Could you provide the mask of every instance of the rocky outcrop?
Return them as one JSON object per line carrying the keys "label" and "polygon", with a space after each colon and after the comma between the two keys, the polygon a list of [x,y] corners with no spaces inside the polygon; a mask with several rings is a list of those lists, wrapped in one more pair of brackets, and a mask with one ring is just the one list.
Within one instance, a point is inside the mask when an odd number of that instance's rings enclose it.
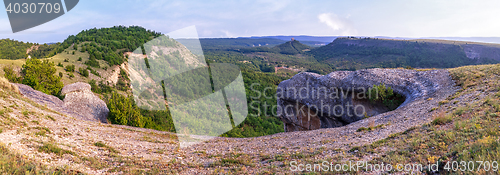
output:
{"label": "rocky outcrop", "polygon": [[[412,107],[412,104],[416,104],[439,95],[440,90],[449,90],[454,84],[447,70],[442,70],[421,71],[401,69],[368,69],[370,70],[346,71],[336,71],[324,76],[313,73],[306,72],[295,75],[293,78],[284,81],[279,84],[277,93],[278,99],[278,114],[283,122],[286,132],[338,127],[357,121],[369,116],[382,115],[388,110],[379,104],[373,104],[368,101],[369,89],[374,85],[384,84],[390,87],[398,94],[403,95],[406,99],[392,115],[409,115],[407,106]],[[401,108],[405,108],[403,112]]]}
{"label": "rocky outcrop", "polygon": [[29,99],[39,104],[43,105],[56,111],[79,119],[90,121],[96,121],[104,123],[107,123],[107,117],[109,110],[106,105],[104,101],[92,93],[90,85],[86,83],[79,82],[77,83],[71,84],[64,87],[61,92],[62,95],[65,95],[64,101],[54,96],[45,94],[45,93],[35,90],[29,86],[21,84],[14,84],[18,86],[20,93]]}
{"label": "rocky outcrop", "polygon": [[97,96],[93,94],[91,90],[91,86],[86,83],[79,82],[65,86],[60,93],[65,96],[64,101],[64,105],[69,109],[78,112],[82,116],[84,120],[99,121],[103,123],[107,123],[107,117],[109,110],[106,105],[106,103]]}

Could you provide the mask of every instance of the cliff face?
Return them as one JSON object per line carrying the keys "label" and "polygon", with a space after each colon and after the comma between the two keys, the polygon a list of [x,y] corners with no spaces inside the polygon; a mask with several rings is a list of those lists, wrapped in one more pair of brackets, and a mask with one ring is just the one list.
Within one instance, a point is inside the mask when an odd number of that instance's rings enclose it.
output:
{"label": "cliff face", "polygon": [[[278,104],[279,116],[284,123],[285,131],[289,132],[325,128],[339,127],[362,119],[368,116],[383,115],[411,116],[416,114],[412,113],[426,107],[417,104],[434,98],[438,99],[445,98],[446,93],[452,91],[454,83],[446,70],[419,71],[400,69],[368,69],[370,70],[348,71],[337,71],[324,76],[307,72],[298,74],[291,79],[281,82],[278,87]],[[402,95],[407,99],[396,110],[389,113],[381,105],[368,102],[369,89],[374,85],[379,85],[384,84],[393,89],[394,93]]]}

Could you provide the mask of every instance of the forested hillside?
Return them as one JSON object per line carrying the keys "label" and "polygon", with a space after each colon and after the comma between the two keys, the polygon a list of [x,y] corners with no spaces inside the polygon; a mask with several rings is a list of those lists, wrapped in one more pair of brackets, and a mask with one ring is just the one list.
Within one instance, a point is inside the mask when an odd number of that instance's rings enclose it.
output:
{"label": "forested hillside", "polygon": [[8,39],[3,39],[1,40],[0,41],[0,59],[11,59],[9,60],[17,59],[21,59],[26,58],[26,52],[28,48],[29,48],[34,44],[30,43],[26,43]]}
{"label": "forested hillside", "polygon": [[400,67],[408,67],[406,66],[425,68],[445,68],[456,67],[465,65],[482,64],[495,63],[499,62],[488,58],[478,59],[472,59],[468,58],[463,48],[459,45],[445,43],[418,41],[396,40],[389,40],[373,38],[360,38],[351,37],[347,38],[338,38],[328,45],[312,50],[311,54],[319,61],[331,64],[335,67],[349,68],[354,69],[381,67],[391,68]]}
{"label": "forested hillside", "polygon": [[[83,52],[87,51],[90,55],[90,60],[105,60],[111,65],[121,65],[125,60],[123,53],[133,51],[148,41],[161,35],[161,34],[153,31],[147,30],[141,27],[135,26],[128,27],[120,26],[109,28],[95,29],[84,30],[75,36],[71,35],[61,44],[60,49],[65,49],[73,45],[74,48]],[[77,48],[74,44],[79,44],[83,42],[86,42],[83,47]]]}
{"label": "forested hillside", "polygon": [[290,55],[302,54],[306,52],[306,51],[310,51],[311,47],[308,46],[303,44],[296,40],[294,40],[272,47],[262,47],[264,46],[259,47],[245,48],[239,49],[241,52],[246,53],[264,52],[275,53]]}

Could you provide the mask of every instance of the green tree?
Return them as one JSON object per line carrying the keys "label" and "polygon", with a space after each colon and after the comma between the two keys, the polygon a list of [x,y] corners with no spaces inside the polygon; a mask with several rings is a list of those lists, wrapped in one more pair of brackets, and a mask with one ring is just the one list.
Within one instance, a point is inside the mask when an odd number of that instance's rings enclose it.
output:
{"label": "green tree", "polygon": [[405,98],[402,96],[398,94],[394,93],[391,87],[386,87],[384,83],[379,85],[373,85],[373,86],[369,91],[368,96],[370,101],[374,103],[378,102],[383,104],[389,108],[389,110],[393,110],[397,108],[401,104],[404,102]]}
{"label": "green tree", "polygon": [[117,93],[113,92],[111,98],[108,103],[108,107],[110,111],[108,116],[108,120],[109,120],[114,124],[126,125],[130,126],[139,127],[144,127],[145,121],[144,117],[141,114],[139,109],[134,103],[134,101],[130,95],[130,97],[126,97]]}
{"label": "green tree", "polygon": [[88,70],[83,68],[79,68],[79,72],[82,76],[87,77],[89,76],[89,74]]}
{"label": "green tree", "polygon": [[21,73],[24,77],[23,76],[22,84],[30,86],[36,90],[43,92],[47,94],[55,95],[59,95],[60,90],[62,89],[64,85],[61,81],[61,77],[55,75],[56,69],[54,63],[47,60],[41,61],[37,59],[27,59],[25,64],[22,67]]}
{"label": "green tree", "polygon": [[67,65],[65,68],[67,72],[74,72],[75,70],[75,65]]}

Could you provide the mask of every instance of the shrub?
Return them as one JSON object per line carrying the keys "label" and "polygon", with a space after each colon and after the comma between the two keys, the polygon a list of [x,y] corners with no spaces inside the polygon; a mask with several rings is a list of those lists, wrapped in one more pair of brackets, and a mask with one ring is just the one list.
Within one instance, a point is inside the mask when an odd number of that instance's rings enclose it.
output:
{"label": "shrub", "polygon": [[75,65],[67,65],[65,68],[66,71],[69,72],[74,72],[75,68]]}
{"label": "shrub", "polygon": [[88,70],[83,68],[79,68],[79,72],[82,76],[87,77],[89,76],[89,74]]}
{"label": "shrub", "polygon": [[100,68],[100,64],[99,63],[95,58],[90,58],[89,60],[85,62],[86,65],[97,68]]}
{"label": "shrub", "polygon": [[55,95],[57,96],[61,90],[64,85],[61,81],[61,77],[55,75],[56,69],[54,63],[47,60],[41,61],[37,59],[27,59],[25,64],[22,66],[23,68],[21,72],[24,77],[21,83],[30,86],[36,90],[43,92],[47,94]]}
{"label": "shrub", "polygon": [[108,106],[110,112],[109,113],[108,118],[113,124],[128,125],[128,126],[143,127],[144,125],[143,117],[140,112],[139,108],[134,104],[134,101],[132,97],[126,97],[117,93],[113,92],[112,95],[111,100],[110,98],[107,106]]}
{"label": "shrub", "polygon": [[373,85],[373,86],[369,91],[369,100],[374,103],[379,102],[383,104],[389,108],[389,110],[393,110],[397,108],[397,107],[405,101],[404,97],[398,94],[394,93],[391,87],[386,87],[384,83],[379,85]]}

